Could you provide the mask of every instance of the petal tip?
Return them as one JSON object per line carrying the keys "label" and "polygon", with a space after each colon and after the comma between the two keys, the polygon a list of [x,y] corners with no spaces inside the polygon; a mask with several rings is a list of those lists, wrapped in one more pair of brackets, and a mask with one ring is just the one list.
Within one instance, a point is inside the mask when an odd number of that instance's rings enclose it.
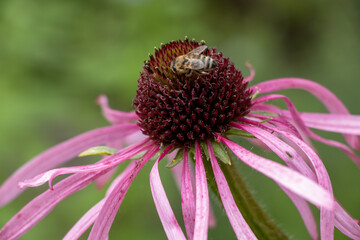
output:
{"label": "petal tip", "polygon": [[107,104],[108,101],[106,95],[103,94],[99,95],[96,99],[96,103],[101,106],[105,104]]}

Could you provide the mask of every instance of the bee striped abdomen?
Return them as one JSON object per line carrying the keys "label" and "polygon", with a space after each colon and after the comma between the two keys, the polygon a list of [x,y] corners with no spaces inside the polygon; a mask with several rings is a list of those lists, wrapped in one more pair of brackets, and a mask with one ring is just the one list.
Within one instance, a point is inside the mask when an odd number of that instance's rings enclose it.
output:
{"label": "bee striped abdomen", "polygon": [[217,66],[216,60],[215,62],[213,59],[209,57],[205,57],[204,62],[203,60],[205,67],[204,65],[204,70],[210,70],[216,68],[214,67],[218,67]]}

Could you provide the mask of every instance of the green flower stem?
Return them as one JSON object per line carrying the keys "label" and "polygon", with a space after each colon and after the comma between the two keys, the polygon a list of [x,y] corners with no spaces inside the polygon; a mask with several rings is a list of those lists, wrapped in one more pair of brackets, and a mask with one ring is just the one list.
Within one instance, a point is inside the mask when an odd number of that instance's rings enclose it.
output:
{"label": "green flower stem", "polygon": [[[235,164],[228,165],[218,161],[223,173],[225,176],[235,201],[241,213],[248,224],[258,239],[272,239],[276,240],[289,239],[280,229],[275,223],[266,213],[255,199],[251,192],[246,185],[235,165]],[[204,161],[206,171],[209,185],[212,190],[221,202],[217,187],[211,166],[210,161]]]}

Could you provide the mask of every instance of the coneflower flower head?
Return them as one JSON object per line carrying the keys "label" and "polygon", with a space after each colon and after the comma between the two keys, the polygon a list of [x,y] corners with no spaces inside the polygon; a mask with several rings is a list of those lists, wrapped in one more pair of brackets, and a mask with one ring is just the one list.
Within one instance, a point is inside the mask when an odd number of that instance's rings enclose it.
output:
{"label": "coneflower flower head", "polygon": [[[208,227],[215,225],[209,201],[208,182],[222,204],[235,234],[238,239],[287,239],[256,202],[247,188],[229,155],[230,150],[244,163],[273,180],[288,196],[297,208],[312,239],[318,239],[317,225],[308,202],[320,209],[320,235],[322,240],[333,240],[335,227],[350,238],[360,239],[360,226],[334,199],[330,178],[323,163],[311,146],[310,138],[338,148],[360,166],[360,160],[353,149],[359,149],[360,117],[351,115],[339,99],[323,86],[309,80],[296,78],[275,79],[249,87],[248,83],[254,79],[254,70],[249,66],[251,74],[244,78],[231,61],[211,47],[204,49],[201,59],[210,58],[212,68],[187,74],[176,72],[172,66],[174,60],[205,44],[185,39],[185,41],[173,41],[160,47],[145,63],[138,82],[138,88],[133,103],[135,111],[128,113],[111,109],[105,96],[100,96],[98,102],[111,126],[93,130],[73,138],[52,148],[37,156],[13,174],[0,188],[0,205],[6,204],[22,191],[16,188],[35,187],[48,182],[51,188],[30,202],[11,219],[0,231],[0,239],[18,239],[43,218],[64,198],[94,182],[101,187],[116,173],[118,165],[128,161],[128,165],[113,181],[104,197],[83,216],[66,235],[64,239],[77,239],[92,225],[89,240],[106,239],[117,212],[132,182],[144,165],[150,162],[154,162],[150,175],[150,186],[155,205],[168,239],[207,239]],[[185,233],[176,220],[160,178],[159,163],[166,155],[170,161],[167,167],[172,169],[180,189]],[[288,97],[272,92],[288,88],[298,88],[306,90],[318,98],[330,112],[326,114],[314,113],[299,113]],[[231,139],[231,135],[240,136],[251,142],[274,152],[286,164],[281,164],[253,153]],[[105,155],[101,160],[93,164],[52,169],[79,155]],[[347,144],[324,138],[311,131],[309,127],[344,134]],[[288,109],[284,110],[269,104],[270,100],[283,99]],[[53,186],[52,181],[56,176],[72,174]]]}
{"label": "coneflower flower head", "polygon": [[144,134],[149,136],[153,140],[164,145],[185,146],[189,147],[197,141],[203,141],[215,138],[215,133],[222,134],[231,128],[230,122],[240,116],[246,115],[249,111],[251,104],[251,98],[252,90],[248,89],[241,73],[228,58],[224,58],[222,53],[217,53],[215,48],[207,48],[202,54],[216,60],[217,68],[205,74],[195,74],[188,76],[184,74],[178,74],[171,70],[169,63],[179,56],[184,55],[201,45],[197,42],[186,39],[185,41],[173,41],[156,49],[154,55],[150,55],[150,59],[146,61],[139,79],[137,93],[133,103],[136,108],[136,112],[139,117],[139,124]]}

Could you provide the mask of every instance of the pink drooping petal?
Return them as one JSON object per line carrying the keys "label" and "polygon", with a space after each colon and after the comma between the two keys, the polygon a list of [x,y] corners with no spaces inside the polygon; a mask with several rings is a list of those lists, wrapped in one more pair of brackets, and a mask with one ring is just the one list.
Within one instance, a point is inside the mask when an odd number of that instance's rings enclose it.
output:
{"label": "pink drooping petal", "polygon": [[314,217],[311,209],[309,205],[306,201],[290,191],[285,188],[281,186],[282,190],[284,191],[294,204],[299,212],[309,233],[311,237],[311,239],[315,240],[319,238],[318,234],[316,221]]}
{"label": "pink drooping petal", "polygon": [[258,99],[253,100],[253,104],[256,105],[256,104],[265,102],[273,100],[280,99],[284,100],[285,103],[289,109],[293,118],[293,120],[298,127],[299,128],[307,133],[309,130],[306,126],[305,124],[300,117],[294,105],[290,100],[290,99],[285,96],[277,94],[271,94],[273,95],[269,95],[256,98]]}
{"label": "pink drooping petal", "polygon": [[246,66],[249,70],[250,71],[250,75],[246,77],[245,77],[243,81],[245,82],[249,82],[253,80],[255,76],[255,71],[251,64],[248,62],[246,62]]}
{"label": "pink drooping petal", "polygon": [[[360,135],[360,116],[358,115],[339,114],[333,113],[320,113],[300,112],[299,114],[301,118],[304,122],[307,127],[318,129],[326,131],[342,133],[347,134]],[[286,119],[291,119],[291,113],[287,110],[283,110],[273,105],[263,104],[257,104],[252,107],[252,111],[262,111],[276,113],[283,117],[288,118]]]}
{"label": "pink drooping petal", "polygon": [[128,123],[130,122],[138,119],[138,117],[135,112],[136,111],[130,112],[126,112],[115,110],[110,108],[108,104],[108,100],[106,96],[104,95],[100,95],[97,99],[97,103],[101,106],[104,116],[110,123],[115,124],[121,124]]}
{"label": "pink drooping petal", "polygon": [[159,161],[163,158],[170,149],[171,145],[164,150],[164,151],[159,158],[155,163],[150,173],[150,184],[153,197],[156,208],[163,226],[168,239],[172,240],[185,239],[185,236],[180,227],[173,212],[167,197],[161,181],[159,173],[158,166]]}
{"label": "pink drooping petal", "polygon": [[192,184],[190,175],[188,157],[188,150],[185,148],[183,148],[183,164],[181,182],[181,197],[183,217],[186,231],[189,240],[193,239],[195,222],[195,202]]}
{"label": "pink drooping petal", "polygon": [[[176,183],[179,189],[181,189],[182,173],[183,165],[183,161],[176,166],[172,168],[171,169]],[[210,203],[209,210],[209,219],[208,224],[209,228],[214,228],[216,225],[216,218],[211,204]],[[195,174],[193,170],[190,165],[189,169],[190,173],[191,176]],[[193,186],[192,186],[194,190],[195,187],[193,181],[191,181]],[[174,157],[174,156],[168,159],[171,161]],[[195,207],[194,208],[195,210]],[[186,227],[186,224],[185,225]]]}
{"label": "pink drooping petal", "polygon": [[30,202],[11,219],[7,223],[0,231],[0,239],[5,239],[10,240],[17,239],[23,235],[35,225],[42,219],[61,201],[70,195],[82,189],[88,185],[92,182],[99,176],[106,172],[101,172],[81,173],[70,176],[58,183],[54,186],[54,190],[48,190],[43,193],[34,199]]}
{"label": "pink drooping petal", "polygon": [[131,162],[122,172],[118,177],[114,179],[114,180],[109,187],[106,193],[106,196],[95,205],[83,215],[79,221],[72,227],[63,239],[64,240],[69,240],[78,239],[95,221],[98,216],[100,211],[103,207],[105,201],[109,195],[114,189],[117,186],[125,181],[134,170],[135,166],[136,166],[135,162]]}
{"label": "pink drooping petal", "polygon": [[255,105],[254,104],[251,108],[251,112],[249,113],[264,112],[275,114],[281,115],[283,110],[276,106],[269,104],[263,103],[259,103]]}
{"label": "pink drooping petal", "polygon": [[[98,189],[100,189],[112,178],[116,171],[118,167],[116,167],[109,171],[105,174],[99,177],[99,178],[95,180],[95,184]],[[108,143],[107,146],[111,148],[118,149],[122,149],[124,145],[124,138],[120,138],[122,139],[117,139],[113,141]],[[108,156],[103,156],[103,158],[106,158]],[[138,132],[140,132],[139,130]]]}
{"label": "pink drooping petal", "polygon": [[[107,146],[112,148],[119,149],[123,148],[123,146],[132,145],[136,143],[142,142],[148,137],[144,135],[143,135],[141,131],[138,131],[134,133],[124,137],[125,138],[117,139],[107,144]],[[96,179],[95,184],[98,189],[101,189],[112,177],[118,168],[116,167],[111,170],[105,174]]]}
{"label": "pink drooping petal", "polygon": [[291,191],[301,196],[316,205],[319,206],[325,207],[326,209],[333,210],[334,206],[334,201],[331,193],[330,193],[313,181],[297,172],[277,163],[259,156],[249,151],[237,144],[219,135],[219,139],[233,151],[235,155],[245,163],[251,167],[267,176],[287,188]]}
{"label": "pink drooping petal", "polygon": [[248,240],[257,239],[256,237],[250,228],[241,214],[235,202],[227,182],[225,177],[216,159],[211,143],[208,141],[206,142],[215,179],[224,208],[234,231],[238,239],[244,240]]}
{"label": "pink drooping petal", "polygon": [[[308,127],[322,130],[327,131],[347,134],[351,134],[360,135],[360,115],[343,115],[339,114],[317,113],[306,113],[304,112],[299,114],[301,118],[305,123]],[[290,117],[290,113],[287,111],[281,111],[285,117]]]}
{"label": "pink drooping petal", "polygon": [[118,168],[116,167],[115,167],[109,171],[105,174],[101,176],[97,179],[95,180],[95,184],[97,188],[98,189],[102,189],[106,183],[108,183],[111,178],[113,177]]}
{"label": "pink drooping petal", "polygon": [[277,99],[283,99],[288,107],[292,117],[292,119],[294,122],[298,127],[300,129],[306,133],[306,135],[315,140],[321,142],[325,143],[325,144],[339,148],[341,150],[347,155],[360,167],[360,158],[348,147],[346,145],[336,141],[326,139],[316,134],[309,129],[305,124],[301,118],[293,103],[286,97],[282,95],[272,94],[274,95],[271,95],[260,97],[255,100],[254,99],[254,104],[261,103],[265,101],[267,101]]}
{"label": "pink drooping petal", "polygon": [[[271,120],[277,127],[281,129],[285,129],[288,131],[290,131],[295,135],[300,138],[310,146],[312,147],[312,144],[308,137],[303,129],[299,128],[297,129],[294,125],[289,123],[287,119],[282,118],[282,110],[279,108],[275,106],[258,102],[258,104],[253,105],[252,108],[253,112],[252,112],[246,116],[260,118],[266,120],[271,119]],[[253,111],[262,111],[271,113],[276,114],[277,114],[281,117],[267,116],[262,114],[258,114]]]}
{"label": "pink drooping petal", "polygon": [[354,219],[341,207],[339,203],[336,203],[335,214],[336,226],[341,232],[349,237],[349,238],[354,239],[360,239],[360,226],[358,225],[359,221]]}
{"label": "pink drooping petal", "polygon": [[[255,118],[258,120],[269,121],[280,129],[287,129],[285,130],[293,134],[299,138],[302,138],[295,126],[288,121],[288,120],[281,117],[268,116],[259,114],[249,113],[246,117],[250,119],[251,118]],[[255,106],[257,106],[256,104]]]}
{"label": "pink drooping petal", "polygon": [[[307,127],[328,131],[349,134],[353,134],[360,135],[360,116],[348,115],[333,114],[313,113],[297,113],[306,126]],[[324,143],[338,148],[344,152],[356,163],[360,166],[360,160],[358,156],[350,149],[345,145],[336,141],[325,139],[309,130],[308,132],[309,136],[316,140]],[[282,117],[274,117],[273,120],[278,119],[285,118],[289,120],[293,120],[292,114],[286,110],[282,110],[274,106],[269,105],[265,104],[258,104],[253,106],[254,110],[259,110],[273,112],[278,113]],[[262,116],[263,120],[266,116]],[[256,115],[254,114],[248,114],[251,115]]]}
{"label": "pink drooping petal", "polygon": [[[360,240],[360,226],[359,226],[357,221],[352,218],[336,201],[335,210],[335,226],[342,232],[349,237],[353,239],[357,239],[358,237]],[[279,131],[278,129],[274,128],[269,128],[269,126],[265,126],[268,130],[281,133],[282,134],[286,135],[291,138],[291,134],[285,131]],[[301,148],[305,148],[304,151],[308,151],[305,149],[309,149],[309,147],[304,144],[300,141],[297,141],[297,145]],[[253,124],[260,127],[260,126],[264,127],[264,125],[259,125],[261,124],[251,121],[246,120],[248,119],[242,119],[242,121],[252,124]],[[304,171],[300,168],[299,170],[305,175],[309,174],[310,173],[311,175],[311,171]],[[312,173],[313,176],[307,176],[312,179],[316,179],[315,173]],[[297,138],[294,138],[294,142],[295,140]]]}
{"label": "pink drooping petal", "polygon": [[[232,124],[238,127],[243,130],[249,132],[266,145],[284,161],[290,168],[295,169],[299,169],[300,172],[307,172],[306,176],[312,176],[313,174],[312,170],[308,167],[306,163],[296,151],[288,145],[279,139],[275,137],[270,133],[264,130],[248,125],[242,125],[235,123]],[[309,206],[306,201],[302,199],[285,188],[280,185],[280,186],[289,197],[292,201],[298,210],[307,228],[312,239],[317,239],[318,237],[316,222]],[[311,178],[315,181],[317,179]]]}
{"label": "pink drooping petal", "polygon": [[106,198],[105,202],[97,218],[91,231],[88,239],[91,240],[105,239],[108,235],[112,224],[118,210],[132,182],[142,168],[147,162],[150,158],[156,154],[159,149],[159,145],[150,150],[148,151],[143,158],[139,161],[134,161],[130,164],[134,166],[132,167],[131,171],[128,171],[128,174],[123,176],[113,188]]}
{"label": "pink drooping petal", "polygon": [[32,159],[15,172],[12,176],[7,179],[0,188],[0,206],[6,204],[22,192],[17,186],[19,182],[33,177],[40,173],[64,163],[74,157],[81,152],[91,147],[103,144],[118,138],[121,138],[140,129],[136,124],[124,124],[126,125],[121,125],[106,127],[90,131],[68,140],[53,147]]}
{"label": "pink drooping petal", "polygon": [[264,130],[260,128],[261,124],[250,120],[246,119],[249,123],[256,123],[258,127],[250,126],[251,125],[240,124],[235,122],[231,123],[233,126],[245,131],[249,132],[262,142],[281,158],[287,165],[297,170],[312,180],[317,181],[317,179],[314,175],[312,169],[307,165],[305,161],[297,151],[287,144],[275,136],[271,133]]}
{"label": "pink drooping petal", "polygon": [[198,141],[195,142],[196,160],[195,172],[196,182],[196,209],[195,222],[194,235],[193,239],[207,239],[208,231],[209,207],[209,198],[206,175],[201,154],[201,150],[200,145]]}
{"label": "pink drooping petal", "polygon": [[[330,180],[324,165],[320,159],[314,151],[301,140],[295,136],[285,131],[279,130],[275,128],[263,125],[253,121],[244,119],[243,118],[244,122],[253,124],[259,127],[262,127],[274,132],[278,133],[285,137],[294,143],[305,153],[308,158],[310,163],[311,163],[316,175],[319,184],[323,187],[332,195],[332,189]],[[320,222],[321,228],[321,239],[333,239],[334,223],[335,225],[334,216],[334,211],[330,211],[327,209],[322,207],[320,208],[321,212]],[[272,136],[271,134],[268,134],[268,139],[271,141],[276,142],[277,138]],[[292,150],[286,147],[287,146],[282,146],[283,150],[288,151]],[[307,170],[306,175],[311,178],[309,174],[313,174]],[[259,129],[257,130],[263,132],[264,130]],[[301,168],[300,171],[303,171],[303,168]]]}
{"label": "pink drooping petal", "polygon": [[[309,80],[298,78],[282,78],[280,79],[276,79],[263,82],[252,87],[256,91],[257,89],[261,93],[266,93],[292,88],[301,89],[305,90],[309,92],[319,99],[324,105],[331,113],[349,115],[349,112],[345,106],[333,93],[323,86],[315,82]],[[343,135],[350,146],[356,149],[360,149],[360,145],[357,136],[348,134]]]}
{"label": "pink drooping petal", "polygon": [[130,145],[137,142],[140,142],[146,139],[149,136],[144,135],[141,131],[136,131],[138,132],[134,132],[134,133],[127,136],[123,139],[124,144],[126,145]]}
{"label": "pink drooping petal", "polygon": [[55,169],[50,170],[42,174],[38,175],[33,178],[19,183],[19,188],[26,187],[33,187],[41,185],[48,181],[50,189],[52,189],[52,180],[56,177],[60,175],[68,174],[73,173],[87,172],[96,171],[102,171],[107,169],[111,169],[115,167],[122,162],[142,152],[150,149],[154,145],[152,143],[145,145],[149,140],[145,140],[145,141],[135,144],[123,149],[112,155],[96,163],[89,165],[78,166]]}
{"label": "pink drooping petal", "polygon": [[65,236],[62,240],[75,240],[81,237],[81,236],[95,221],[106,199],[102,199],[82,216],[80,220],[73,226]]}

